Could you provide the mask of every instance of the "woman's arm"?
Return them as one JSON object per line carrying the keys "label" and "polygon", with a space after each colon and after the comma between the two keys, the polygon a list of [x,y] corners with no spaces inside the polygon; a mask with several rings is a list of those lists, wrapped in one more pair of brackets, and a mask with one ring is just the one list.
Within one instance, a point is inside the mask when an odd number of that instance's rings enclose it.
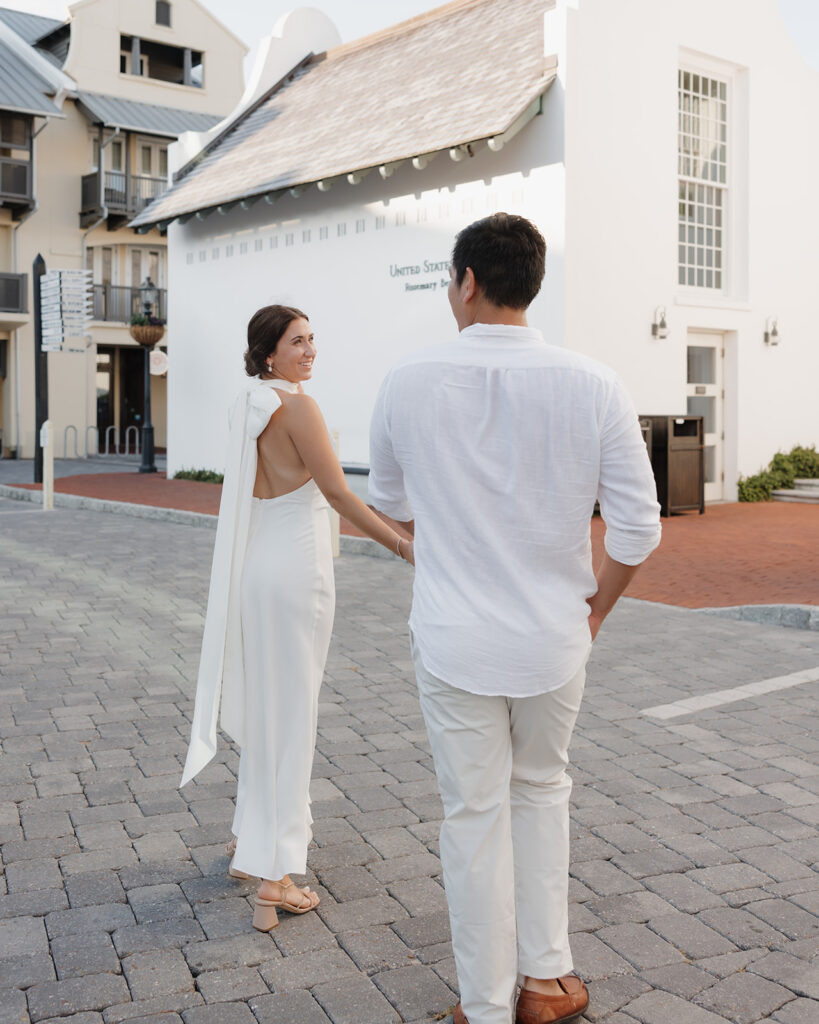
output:
{"label": "woman's arm", "polygon": [[327,428],[319,407],[311,397],[302,395],[287,403],[287,430],[305,466],[333,509],[367,535],[394,553],[400,553],[401,557],[414,564],[413,542],[405,539],[385,523],[350,490],[332,446]]}

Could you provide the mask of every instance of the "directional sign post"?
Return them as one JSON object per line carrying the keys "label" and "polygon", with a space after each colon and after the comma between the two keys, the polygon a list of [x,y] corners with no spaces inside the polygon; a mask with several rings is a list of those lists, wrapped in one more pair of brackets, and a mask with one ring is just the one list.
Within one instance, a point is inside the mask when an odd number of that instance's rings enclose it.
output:
{"label": "directional sign post", "polygon": [[81,270],[53,270],[44,274],[41,283],[41,304],[42,348],[46,351],[86,351],[89,334],[89,325],[92,315],[91,271]]}
{"label": "directional sign post", "polygon": [[[85,352],[90,341],[89,326],[92,316],[91,270],[47,270],[42,256],[38,255],[33,265],[35,340],[35,426],[38,436],[48,416],[48,404],[47,353],[59,351]],[[43,449],[38,445],[35,450],[34,483],[43,483]]]}

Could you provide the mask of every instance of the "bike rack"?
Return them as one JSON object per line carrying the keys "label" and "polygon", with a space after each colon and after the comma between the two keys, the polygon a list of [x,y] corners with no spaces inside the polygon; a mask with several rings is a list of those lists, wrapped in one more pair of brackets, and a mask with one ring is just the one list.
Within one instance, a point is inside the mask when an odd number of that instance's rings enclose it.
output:
{"label": "bike rack", "polygon": [[112,430],[114,433],[114,454],[119,454],[119,429],[117,425],[111,425],[106,428],[104,437],[105,445],[103,456],[108,456],[110,454],[110,437]]}
{"label": "bike rack", "polygon": [[67,449],[68,443],[68,432],[73,431],[74,451],[74,457],[79,459],[78,444],[78,435],[77,428],[72,424],[70,424],[65,427],[63,441],[63,458],[69,458]]}
{"label": "bike rack", "polygon": [[93,436],[95,441],[95,450],[93,454],[97,456],[99,455],[99,435],[98,428],[93,425],[89,425],[86,429],[85,445],[86,459],[91,453],[89,443],[89,431],[93,432]]}
{"label": "bike rack", "polygon": [[130,431],[134,431],[135,441],[135,454],[139,455],[141,454],[140,441],[140,436],[139,427],[132,425],[127,427],[125,433],[125,449],[126,455],[129,451],[129,439]]}

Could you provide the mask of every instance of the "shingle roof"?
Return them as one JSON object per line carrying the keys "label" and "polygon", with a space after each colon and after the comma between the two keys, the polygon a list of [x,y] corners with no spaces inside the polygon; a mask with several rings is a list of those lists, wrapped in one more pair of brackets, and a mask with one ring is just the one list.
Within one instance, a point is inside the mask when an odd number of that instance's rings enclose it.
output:
{"label": "shingle roof", "polygon": [[553,80],[554,68],[547,68],[543,50],[543,14],[554,0],[456,0],[446,6],[353,43],[342,45],[303,64],[258,105],[245,112],[181,174],[176,184],[137,217],[131,226],[152,224],[247,197],[323,180],[488,139],[506,132]]}
{"label": "shingle roof", "polygon": [[62,21],[7,8],[0,8],[0,19],[29,44],[33,44],[42,37],[64,24]]}
{"label": "shingle roof", "polygon": [[220,116],[143,103],[104,94],[79,92],[77,96],[78,106],[92,123],[174,138],[186,131],[205,131],[221,120]]}
{"label": "shingle roof", "polygon": [[52,86],[34,70],[15,50],[0,39],[0,110],[44,116],[49,115],[61,117],[63,116],[55,104],[46,95],[53,92]]}

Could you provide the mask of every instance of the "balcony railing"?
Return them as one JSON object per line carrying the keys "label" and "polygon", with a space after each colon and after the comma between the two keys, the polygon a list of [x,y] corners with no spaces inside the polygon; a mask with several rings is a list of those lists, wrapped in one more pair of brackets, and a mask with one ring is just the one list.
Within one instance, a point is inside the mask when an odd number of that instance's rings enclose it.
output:
{"label": "balcony railing", "polygon": [[0,273],[0,312],[27,313],[27,274]]}
{"label": "balcony railing", "polygon": [[0,157],[0,200],[7,201],[13,203],[25,202],[32,199],[31,165],[29,161],[16,159],[8,157]]}
{"label": "balcony railing", "polygon": [[[103,184],[102,201],[110,212],[134,216],[167,188],[166,179],[135,175],[126,176],[124,172],[106,170],[103,174]],[[99,171],[82,176],[82,213],[100,208],[100,190]]]}
{"label": "balcony railing", "polygon": [[[138,287],[116,286],[104,284],[93,284],[93,316],[95,320],[112,322],[127,323],[132,316],[143,312],[144,308]],[[158,298],[153,310],[153,315],[167,320],[167,289],[158,289]]]}

